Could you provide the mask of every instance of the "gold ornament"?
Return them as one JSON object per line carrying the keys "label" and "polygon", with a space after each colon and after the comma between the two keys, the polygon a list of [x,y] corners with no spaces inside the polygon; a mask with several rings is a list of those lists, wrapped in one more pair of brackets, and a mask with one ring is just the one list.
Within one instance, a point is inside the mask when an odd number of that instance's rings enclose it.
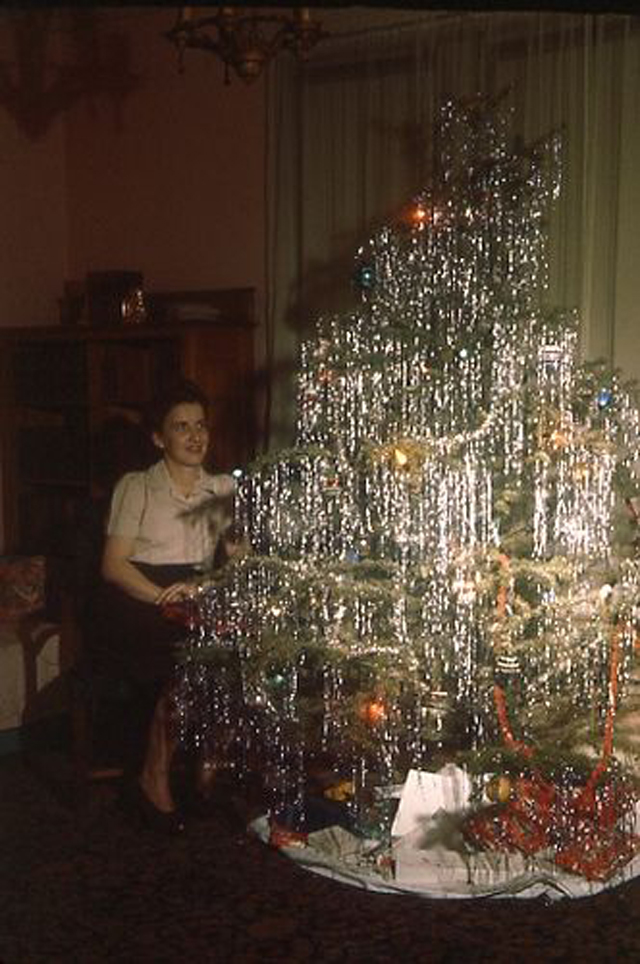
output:
{"label": "gold ornament", "polygon": [[570,441],[570,438],[567,432],[559,428],[551,433],[549,441],[552,448],[558,450],[567,447]]}
{"label": "gold ornament", "polygon": [[397,467],[402,468],[406,467],[409,461],[409,456],[402,448],[396,447],[393,454],[394,460]]}
{"label": "gold ornament", "polygon": [[331,800],[339,802],[344,802],[352,798],[355,794],[355,789],[354,782],[350,780],[343,780],[338,783],[327,788],[324,792],[324,797]]}
{"label": "gold ornament", "polygon": [[574,427],[571,413],[559,411],[555,409],[545,409],[540,414],[537,427],[537,442],[540,449],[554,452],[558,452],[570,446],[574,439]]}
{"label": "gold ornament", "polygon": [[585,482],[589,479],[591,472],[591,468],[587,461],[582,460],[575,463],[573,467],[573,476],[576,481],[581,482],[579,481]]}
{"label": "gold ornament", "polygon": [[417,484],[422,476],[423,469],[430,447],[428,442],[405,438],[400,438],[384,445],[374,447],[370,451],[371,462],[387,465],[399,474],[407,477],[411,483]]}
{"label": "gold ornament", "polygon": [[486,795],[491,802],[496,803],[506,803],[511,798],[514,788],[511,778],[505,775],[499,775],[489,780],[485,788]]}

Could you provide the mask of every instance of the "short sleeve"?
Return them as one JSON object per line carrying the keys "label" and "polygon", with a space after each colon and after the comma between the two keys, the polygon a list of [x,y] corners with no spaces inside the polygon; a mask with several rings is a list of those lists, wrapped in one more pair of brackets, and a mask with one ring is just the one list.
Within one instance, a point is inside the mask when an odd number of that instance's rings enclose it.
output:
{"label": "short sleeve", "polygon": [[132,538],[138,537],[146,500],[145,483],[144,474],[139,472],[126,474],[116,485],[113,494],[107,528],[107,535],[122,536]]}

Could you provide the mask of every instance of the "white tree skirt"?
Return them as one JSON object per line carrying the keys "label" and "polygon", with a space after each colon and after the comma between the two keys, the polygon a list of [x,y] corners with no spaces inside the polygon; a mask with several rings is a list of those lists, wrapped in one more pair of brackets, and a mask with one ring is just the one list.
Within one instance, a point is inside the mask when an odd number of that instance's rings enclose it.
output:
{"label": "white tree skirt", "polygon": [[[513,897],[550,899],[587,897],[616,886],[640,874],[640,853],[607,881],[590,881],[581,876],[564,871],[555,864],[553,851],[541,851],[533,857],[488,850],[472,852],[462,844],[459,831],[460,821],[468,801],[471,785],[468,774],[454,766],[447,766],[437,773],[409,772],[405,785],[397,790],[400,801],[392,829],[392,845],[386,851],[387,860],[376,861],[380,843],[360,839],[337,826],[309,834],[306,845],[279,846],[280,850],[301,865],[314,872],[367,890],[410,894],[431,898]],[[270,842],[271,830],[268,818],[261,815],[249,827],[265,844]],[[640,833],[640,804],[635,810],[635,833]]]}

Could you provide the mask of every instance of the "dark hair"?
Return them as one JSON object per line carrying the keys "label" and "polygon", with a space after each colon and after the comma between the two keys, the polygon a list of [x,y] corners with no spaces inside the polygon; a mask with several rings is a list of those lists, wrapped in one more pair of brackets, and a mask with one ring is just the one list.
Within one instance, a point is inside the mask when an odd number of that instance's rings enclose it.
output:
{"label": "dark hair", "polygon": [[149,404],[146,415],[146,423],[150,433],[161,432],[166,416],[177,405],[186,403],[191,404],[200,404],[206,414],[209,408],[209,401],[207,397],[197,384],[185,378],[181,378],[171,382],[163,388]]}

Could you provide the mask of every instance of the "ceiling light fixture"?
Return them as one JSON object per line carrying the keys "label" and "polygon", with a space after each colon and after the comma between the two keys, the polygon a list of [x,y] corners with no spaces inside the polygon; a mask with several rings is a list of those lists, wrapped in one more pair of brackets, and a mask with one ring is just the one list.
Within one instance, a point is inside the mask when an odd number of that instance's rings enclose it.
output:
{"label": "ceiling light fixture", "polygon": [[179,12],[176,25],[164,35],[177,47],[179,70],[183,73],[185,51],[189,48],[207,50],[219,56],[224,64],[225,83],[229,83],[231,68],[246,82],[251,82],[261,75],[268,62],[281,50],[288,50],[303,61],[312,49],[326,34],[319,23],[311,18],[309,7],[294,8],[289,16],[282,14],[256,14],[231,7],[221,7],[215,15],[194,17],[192,7],[182,7]]}

